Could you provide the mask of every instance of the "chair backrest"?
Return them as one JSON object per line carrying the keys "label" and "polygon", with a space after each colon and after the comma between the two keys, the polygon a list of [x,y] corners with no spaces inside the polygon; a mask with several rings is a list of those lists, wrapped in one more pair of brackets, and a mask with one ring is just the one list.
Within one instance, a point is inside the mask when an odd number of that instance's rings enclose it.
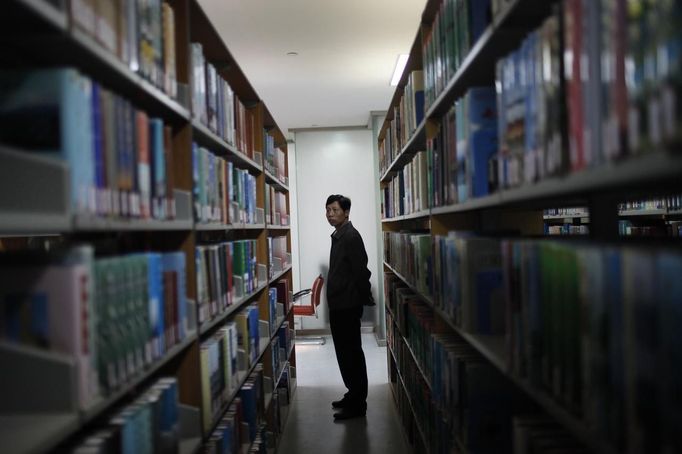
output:
{"label": "chair backrest", "polygon": [[323,286],[324,282],[324,278],[320,274],[315,280],[312,287],[311,301],[311,305],[315,308],[319,307],[320,302],[321,290]]}

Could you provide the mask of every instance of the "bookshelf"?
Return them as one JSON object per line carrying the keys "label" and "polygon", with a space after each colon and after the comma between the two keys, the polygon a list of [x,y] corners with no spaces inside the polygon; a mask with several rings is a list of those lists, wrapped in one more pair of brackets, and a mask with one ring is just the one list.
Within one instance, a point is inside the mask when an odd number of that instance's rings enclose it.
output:
{"label": "bookshelf", "polygon": [[[639,17],[620,0],[594,2],[514,0],[469,1],[428,0],[407,63],[378,136],[380,170],[376,178],[382,191],[382,220],[389,373],[394,397],[409,438],[418,452],[516,452],[534,437],[548,437],[566,452],[606,453],[677,449],[674,431],[662,429],[660,439],[652,440],[658,429],[673,423],[664,399],[657,399],[644,411],[644,387],[665,396],[668,384],[655,384],[646,369],[669,369],[645,358],[680,349],[673,339],[662,339],[655,347],[643,345],[638,329],[655,329],[638,318],[646,306],[653,317],[664,317],[669,298],[658,291],[631,293],[634,279],[645,288],[679,270],[680,248],[674,237],[679,236],[679,198],[682,164],[679,153],[679,122],[673,121],[662,139],[651,122],[629,136],[642,133],[640,144],[614,141],[614,124],[600,123],[615,103],[600,83],[581,81],[584,99],[576,102],[576,83],[564,66],[571,45],[570,33],[583,34],[584,58],[590,62],[590,79],[616,87],[619,83],[600,71],[599,48],[616,49],[616,41],[642,28],[646,17],[664,18],[680,12],[651,7]],[[485,441],[474,437],[465,412],[477,405],[484,409],[490,399],[498,399],[500,407],[513,409],[509,414],[485,421],[506,436]],[[621,93],[634,116],[639,101],[656,116],[655,103],[665,79],[680,70],[676,67],[652,84],[651,92]],[[579,240],[542,238],[543,224],[589,223],[589,232]],[[589,318],[608,320],[612,340],[607,347]],[[531,436],[522,429],[528,416],[552,428],[553,436],[539,429]],[[586,213],[543,215],[544,209],[586,206]],[[582,139],[586,129],[583,145],[593,154],[569,154],[569,144]],[[660,43],[680,43],[680,34],[653,33]],[[560,141],[550,145],[531,133],[550,131]],[[586,30],[574,31],[570,16],[582,13]],[[613,388],[599,378],[602,372],[623,385]],[[625,53],[639,51],[635,40],[620,47]],[[652,195],[663,200],[659,207],[643,202]],[[624,222],[636,223],[631,233],[622,234]],[[422,347],[432,355],[427,362],[416,352]],[[600,260],[613,260],[611,272],[603,269]],[[610,63],[616,67],[624,62],[613,52]],[[531,339],[537,334],[547,344],[544,349]],[[456,426],[440,426],[439,421],[457,421]],[[600,33],[605,22],[613,35]],[[616,411],[622,419],[602,416]],[[642,240],[641,236],[657,236],[657,241]],[[631,199],[634,206],[618,207]],[[614,279],[615,269],[625,273]],[[623,235],[639,236],[638,242]]]}
{"label": "bookshelf", "polygon": [[[14,453],[32,453],[75,449],[134,410],[170,398],[174,409],[173,450],[185,454],[198,453],[212,444],[230,422],[237,398],[255,398],[253,404],[261,408],[250,423],[260,437],[242,439],[242,448],[268,441],[270,449],[277,447],[296,381],[293,313],[290,309],[292,280],[290,226],[265,220],[267,183],[278,191],[278,218],[289,213],[287,146],[284,135],[196,0],[168,0],[146,3],[151,22],[132,41],[123,8],[137,3],[82,0],[12,0],[3,5],[0,62],[0,81],[11,68],[68,68],[89,98],[54,98],[54,104],[77,102],[82,116],[65,131],[85,143],[85,135],[76,135],[77,124],[95,139],[82,149],[57,142],[57,152],[30,152],[25,138],[18,138],[0,125],[0,267],[43,267],[51,273],[61,267],[85,267],[93,281],[92,308],[100,315],[92,346],[103,366],[84,366],[70,353],[14,345],[16,341],[0,340],[0,363],[17,374],[1,379],[0,442]],[[254,335],[261,334],[253,359],[238,364],[239,345],[224,337],[223,345],[234,353],[237,381],[220,396],[222,406],[208,424],[202,418],[206,402],[216,390],[204,387],[203,350],[247,312],[253,313]],[[202,280],[200,251],[248,245],[249,256],[234,256],[211,265],[209,281]],[[272,237],[277,237],[288,260],[275,270],[268,248]],[[91,370],[93,392],[83,398],[81,370]],[[266,150],[278,153],[281,165],[266,172]],[[231,275],[236,257],[249,262],[242,276]],[[156,60],[147,60],[138,48],[148,39]],[[205,290],[216,312],[202,318]],[[6,105],[6,89],[0,97],[0,111],[7,116]],[[145,259],[145,280],[133,281]],[[125,290],[147,292],[121,301]],[[4,307],[7,288],[0,284],[0,303]],[[72,263],[74,251],[91,255]],[[51,387],[40,386],[40,376],[51,378]],[[33,397],[25,405],[16,398],[20,395]],[[152,290],[156,296],[163,306],[152,306]],[[151,268],[158,259],[162,265],[158,273]],[[156,251],[143,257],[137,251]],[[49,292],[63,291],[57,284]],[[241,429],[232,435],[241,438]]]}

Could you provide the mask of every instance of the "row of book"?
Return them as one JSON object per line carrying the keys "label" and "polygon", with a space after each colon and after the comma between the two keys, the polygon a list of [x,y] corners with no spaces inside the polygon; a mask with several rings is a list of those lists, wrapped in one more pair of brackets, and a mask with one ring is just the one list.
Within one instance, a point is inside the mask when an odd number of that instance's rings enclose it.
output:
{"label": "row of book", "polygon": [[199,323],[203,323],[217,316],[245,296],[253,292],[259,285],[257,265],[257,240],[238,240],[229,242],[222,242],[214,244],[197,246],[195,251],[197,288],[197,302],[199,313]]}
{"label": "row of book", "polygon": [[229,84],[219,73],[215,66],[205,58],[202,43],[194,42],[191,45],[192,95],[192,107],[194,116],[197,120],[248,157],[254,159],[256,151],[256,118],[254,110],[246,107],[236,94]]}
{"label": "row of book", "polygon": [[288,184],[288,178],[286,156],[285,152],[280,148],[275,146],[275,140],[273,136],[264,131],[264,141],[265,145],[264,156],[264,167],[269,172],[278,180],[285,185]]}
{"label": "row of book", "polygon": [[[470,345],[454,334],[434,329],[434,312],[413,293],[409,303],[387,300],[409,319],[404,331],[391,315],[387,313],[387,339],[401,375],[405,380],[417,418],[430,444],[430,452],[447,453],[455,446],[463,447],[466,452],[494,453],[501,452],[525,453],[532,452],[546,452],[587,453],[586,448],[547,415],[527,412],[530,407],[521,395],[513,390],[509,382]],[[393,290],[387,298],[401,297],[411,292],[396,282],[392,282]],[[539,440],[540,434],[552,437],[546,440]],[[538,451],[529,451],[531,446]]]}
{"label": "row of book", "polygon": [[[426,255],[414,261],[416,268],[425,268],[433,287],[434,303],[450,321],[468,333],[506,336],[508,353],[505,359],[512,371],[551,395],[571,412],[581,415],[587,424],[619,448],[626,442],[641,447],[642,452],[658,452],[675,444],[671,429],[680,414],[679,406],[662,398],[678,386],[675,332],[680,329],[680,318],[674,315],[681,291],[675,280],[682,267],[682,257],[679,252],[654,248],[615,247],[604,245],[572,245],[543,241],[505,240],[476,237],[466,232],[452,232],[447,236],[434,236],[433,256]],[[406,246],[400,254],[415,254]],[[670,377],[657,382],[653,377]],[[410,237],[401,244],[409,247]]]}
{"label": "row of book", "polygon": [[276,189],[276,187],[266,183],[265,192],[265,221],[267,225],[282,226],[289,226],[289,218],[287,198],[287,194]]}
{"label": "row of book", "polygon": [[428,110],[448,84],[462,64],[470,50],[491,22],[490,0],[444,0],[440,5],[439,10],[430,29],[423,37],[422,48],[424,75],[424,87],[425,109]]}
{"label": "row of book", "polygon": [[393,107],[393,116],[384,134],[384,139],[379,145],[379,169],[382,174],[386,171],[413,135],[419,125],[423,122],[425,113],[424,106],[424,75],[422,70],[416,70],[409,73],[407,84],[403,90],[399,105]]}
{"label": "row of book", "polygon": [[[446,237],[434,237],[434,255],[415,262],[417,267],[433,269],[434,303],[450,321],[469,333],[507,336],[508,360],[510,369],[539,389],[545,390],[570,411],[583,416],[586,425],[593,428],[618,447],[627,442],[640,446],[643,452],[659,452],[662,448],[676,447],[671,428],[681,412],[679,406],[662,398],[678,386],[675,332],[681,324],[675,308],[682,291],[674,280],[682,267],[682,255],[672,250],[594,245],[566,245],[556,242],[493,239],[474,237],[465,232],[452,232]],[[664,375],[670,379],[655,381]]]}
{"label": "row of book", "polygon": [[432,243],[430,234],[418,233],[396,232],[391,232],[383,231],[384,255],[384,261],[399,273],[424,295],[432,295],[432,271],[431,267]]}
{"label": "row of book", "polygon": [[188,305],[186,297],[186,263],[184,252],[167,253],[145,253],[95,259],[93,268],[94,286],[95,343],[99,383],[103,390],[110,392],[120,387],[154,361],[162,357],[170,348],[186,339],[188,335]]}
{"label": "row of book", "polygon": [[104,422],[98,423],[92,434],[77,443],[70,451],[73,454],[114,453],[167,453],[179,451],[181,434],[178,397],[178,381],[174,378],[160,378],[131,403],[116,412]]}
{"label": "row of book", "polygon": [[399,171],[395,177],[382,187],[382,218],[386,219],[418,212],[429,209],[429,196],[428,185],[429,175],[427,153],[423,151],[416,153],[412,160],[408,163]]}
{"label": "row of book", "polygon": [[294,330],[289,328],[289,321],[284,321],[282,325],[277,328],[277,336],[273,339],[273,343],[276,342],[276,349],[272,348],[273,366],[273,385],[276,389],[277,384],[277,380],[281,375],[288,362],[290,352],[292,348],[294,337]]}
{"label": "row of book", "polygon": [[618,208],[620,212],[625,211],[641,211],[643,212],[655,210],[665,210],[669,214],[675,214],[682,211],[682,195],[676,194],[671,196],[631,200],[619,204]]}
{"label": "row of book", "polygon": [[72,0],[70,13],[73,23],[94,38],[99,44],[113,53],[133,71],[135,71],[172,97],[177,97],[176,64],[175,12],[169,3],[161,0]]}
{"label": "row of book", "polygon": [[110,91],[74,68],[58,68],[22,70],[5,70],[0,72],[0,85],[5,87],[0,95],[0,143],[63,161],[68,165],[70,182],[70,205],[74,212],[105,216],[166,219],[175,217],[173,162],[173,132],[161,119],[151,118],[143,111],[138,109],[128,100]]}
{"label": "row of book", "polygon": [[[392,331],[389,347],[395,357],[397,368],[408,392],[415,415],[432,453],[443,454],[451,452],[454,445],[466,452],[487,453],[509,452],[512,445],[512,416],[523,408],[524,402],[520,395],[514,393],[509,382],[488,362],[469,345],[453,335],[433,333],[429,329],[429,324],[420,326],[420,320],[416,320],[406,337],[399,332],[388,314],[387,329]],[[410,350],[414,350],[414,344],[422,341],[429,364],[418,364]],[[414,314],[420,317],[433,318],[425,306]],[[413,339],[420,336],[421,340]]]}
{"label": "row of book", "polygon": [[561,217],[568,218],[585,217],[589,217],[589,211],[587,207],[570,207],[566,208],[552,208],[543,210],[543,217],[546,219],[550,217]]}
{"label": "row of book", "polygon": [[237,454],[245,452],[244,448],[252,445],[256,438],[256,431],[264,416],[263,366],[258,363],[247,379],[237,395],[231,402],[215,428],[211,433],[205,446],[206,452]]}
{"label": "row of book", "polygon": [[197,223],[211,223],[236,224],[240,223],[255,224],[257,220],[257,178],[247,170],[239,168],[231,161],[218,156],[205,148],[193,143],[192,147],[193,169],[194,216]]}
{"label": "row of book", "polygon": [[498,150],[498,141],[496,128],[497,112],[496,95],[494,87],[471,87],[460,100],[459,98],[442,118],[436,135],[427,139],[427,151],[431,159],[430,188],[430,206],[434,207],[445,206],[464,202],[471,198],[484,196],[496,190],[496,183],[489,177],[494,174],[491,162]]}
{"label": "row of book", "polygon": [[682,297],[679,276],[682,269],[682,256],[678,251],[655,248],[618,247],[594,245],[569,246],[561,243],[529,241],[504,241],[502,245],[507,306],[509,362],[511,370],[552,394],[561,403],[583,415],[585,423],[620,448],[631,446],[638,452],[673,452],[681,448],[675,432],[682,410],[680,404],[669,398],[680,386],[678,333],[682,325],[678,307]]}
{"label": "row of book", "polygon": [[5,253],[0,258],[0,336],[4,341],[68,355],[73,360],[77,390],[72,407],[85,410],[93,405],[99,397],[123,386],[166,353],[168,349],[189,336],[185,275],[185,258],[183,253],[140,253],[115,257],[95,258],[93,246],[84,245],[69,247],[49,254]]}
{"label": "row of book", "polygon": [[270,278],[272,278],[278,273],[282,271],[287,267],[291,265],[291,255],[288,251],[288,237],[286,236],[267,237],[268,249],[269,268]]}
{"label": "row of book", "polygon": [[676,57],[682,36],[679,26],[682,7],[674,2],[628,2],[624,0],[603,0],[591,2],[580,0],[565,0],[556,5],[553,13],[538,30],[530,34],[519,49],[497,63],[499,117],[500,153],[498,157],[499,187],[509,187],[535,181],[557,173],[574,172],[632,155],[673,147],[680,142],[680,121],[677,105],[680,94],[679,74],[682,70]]}
{"label": "row of book", "polygon": [[259,315],[258,306],[254,303],[248,306],[241,311],[230,321],[220,328],[212,337],[201,344],[200,353],[202,389],[202,420],[206,429],[212,427],[212,423],[221,413],[229,402],[240,383],[239,371],[246,371],[260,354]]}
{"label": "row of book", "polygon": [[646,221],[640,221],[636,223],[630,220],[619,220],[619,236],[636,237],[668,237],[677,238],[682,237],[682,221],[652,222],[646,225]]}
{"label": "row of book", "polygon": [[545,223],[544,228],[544,234],[552,236],[561,236],[565,235],[569,236],[584,235],[589,235],[589,225],[579,225],[565,224],[553,225]]}

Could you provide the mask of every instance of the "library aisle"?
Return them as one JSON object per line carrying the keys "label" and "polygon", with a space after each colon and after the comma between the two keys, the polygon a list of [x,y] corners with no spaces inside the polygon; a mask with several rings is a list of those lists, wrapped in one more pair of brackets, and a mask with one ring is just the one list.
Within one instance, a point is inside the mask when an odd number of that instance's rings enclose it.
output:
{"label": "library aisle", "polygon": [[406,454],[410,451],[392,399],[390,386],[387,380],[386,347],[378,347],[373,334],[363,334],[363,348],[366,357],[369,384],[368,409],[366,417],[337,422],[333,421],[333,412],[330,402],[342,396],[344,391],[335,357],[333,343],[329,335],[325,345],[297,345],[298,383],[279,449],[279,454],[297,454],[314,453],[337,454],[378,454],[383,453]]}

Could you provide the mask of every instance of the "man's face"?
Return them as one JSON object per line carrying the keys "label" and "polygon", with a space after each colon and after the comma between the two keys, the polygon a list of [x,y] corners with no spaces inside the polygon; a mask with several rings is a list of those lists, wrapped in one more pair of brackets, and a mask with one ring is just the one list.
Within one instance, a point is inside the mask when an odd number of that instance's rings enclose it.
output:
{"label": "man's face", "polygon": [[328,221],[331,226],[335,227],[339,226],[343,224],[347,218],[347,213],[343,211],[338,202],[338,200],[326,206],[326,216]]}

